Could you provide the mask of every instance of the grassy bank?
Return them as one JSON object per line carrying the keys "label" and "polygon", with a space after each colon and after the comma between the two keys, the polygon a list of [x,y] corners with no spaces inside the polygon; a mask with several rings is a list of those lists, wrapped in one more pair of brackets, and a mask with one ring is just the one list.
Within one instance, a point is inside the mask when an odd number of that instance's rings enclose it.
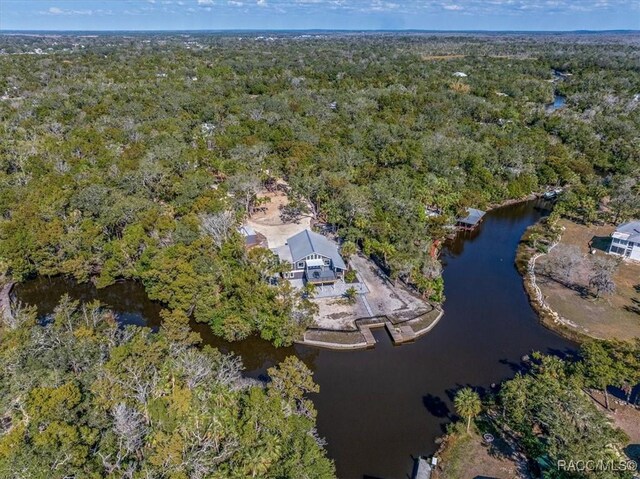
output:
{"label": "grassy bank", "polygon": [[557,315],[537,299],[535,280],[530,273],[530,265],[535,256],[547,253],[560,238],[562,232],[558,223],[558,217],[553,214],[542,219],[537,223],[529,227],[525,232],[517,248],[515,262],[517,269],[523,277],[524,287],[532,307],[537,314],[540,321],[544,326],[570,340],[577,342],[584,342],[588,337],[563,323]]}
{"label": "grassy bank", "polygon": [[481,437],[488,427],[488,422],[478,421],[478,427],[474,426],[468,434],[462,423],[456,423],[450,426],[450,431],[444,438],[437,455],[439,459],[439,466],[435,469],[433,479],[463,479],[481,477],[490,477],[498,479],[512,479],[519,476],[518,471],[518,463],[514,460],[515,454],[512,448],[503,441],[499,439],[489,444]]}
{"label": "grassy bank", "polygon": [[[640,293],[638,289],[638,278],[640,274],[640,266],[634,263],[620,262],[613,277],[617,290],[612,294],[598,299],[589,293],[589,261],[598,256],[605,256],[608,237],[613,230],[613,226],[584,225],[552,215],[529,228],[524,234],[517,251],[516,265],[524,280],[524,285],[532,306],[545,326],[574,341],[581,342],[589,338],[629,340],[640,336],[640,317],[637,306],[640,302]],[[542,274],[545,265],[561,248],[574,247],[581,255],[580,263],[576,266],[572,283],[569,287]],[[557,243],[557,248],[549,251]],[[531,264],[535,257],[535,267]]]}

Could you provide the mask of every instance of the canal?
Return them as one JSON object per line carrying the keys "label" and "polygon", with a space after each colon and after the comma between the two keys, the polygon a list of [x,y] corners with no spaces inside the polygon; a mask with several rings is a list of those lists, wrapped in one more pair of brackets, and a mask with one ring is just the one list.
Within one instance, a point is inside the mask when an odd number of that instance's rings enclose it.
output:
{"label": "canal", "polygon": [[[242,356],[248,375],[257,377],[290,354],[297,354],[314,372],[314,379],[320,386],[320,393],[312,397],[318,411],[318,430],[328,441],[328,453],[335,460],[339,478],[405,478],[411,471],[413,456],[433,453],[437,447],[435,441],[453,417],[452,397],[457,389],[466,385],[483,389],[512,376],[521,366],[521,357],[535,350],[547,353],[565,354],[573,345],[541,326],[529,304],[519,275],[514,266],[515,251],[524,230],[544,214],[539,202],[531,201],[489,211],[478,230],[458,236],[448,247],[443,256],[446,301],[444,317],[430,333],[413,344],[395,347],[382,329],[375,333],[378,345],[372,350],[353,352],[328,351],[299,346],[277,349],[258,339],[229,344],[211,335],[206,325],[193,324],[206,342]],[[102,290],[96,290],[88,285],[78,285],[61,278],[50,279],[40,278],[15,288],[20,301],[37,305],[40,314],[50,313],[63,293],[82,300],[98,299],[117,312],[123,322],[158,327],[160,306],[147,299],[141,286],[132,282],[123,282]]]}

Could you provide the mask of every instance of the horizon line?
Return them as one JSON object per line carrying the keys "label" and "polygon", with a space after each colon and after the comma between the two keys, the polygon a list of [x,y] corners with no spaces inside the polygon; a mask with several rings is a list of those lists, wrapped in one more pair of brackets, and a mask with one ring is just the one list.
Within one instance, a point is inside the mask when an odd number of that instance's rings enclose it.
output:
{"label": "horizon line", "polygon": [[217,33],[232,32],[348,32],[352,33],[371,32],[397,32],[442,33],[640,33],[640,29],[625,28],[613,29],[584,29],[562,30],[545,30],[533,29],[529,30],[485,29],[386,29],[370,28],[352,29],[308,28],[301,29],[291,28],[234,28],[212,29],[91,29],[6,29],[0,28],[0,34],[7,33],[66,33],[85,32],[89,33],[122,32],[168,33],[177,32],[213,32]]}

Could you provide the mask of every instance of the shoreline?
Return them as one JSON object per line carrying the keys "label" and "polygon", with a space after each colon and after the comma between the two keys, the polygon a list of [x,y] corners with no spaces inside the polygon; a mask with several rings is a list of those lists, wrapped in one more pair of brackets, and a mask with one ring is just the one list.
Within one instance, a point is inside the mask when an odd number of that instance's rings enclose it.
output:
{"label": "shoreline", "polygon": [[[433,310],[411,319],[397,322],[388,317],[370,318],[359,318],[354,321],[355,328],[334,329],[310,328],[306,330],[302,339],[294,342],[298,344],[327,349],[349,351],[366,349],[374,347],[376,342],[371,333],[371,329],[386,327],[395,346],[415,341],[433,329],[446,312],[441,305],[433,305]],[[491,204],[487,207],[487,212],[518,204],[541,199],[544,193],[536,192],[521,198],[505,200],[499,203]],[[416,331],[413,325],[433,312],[438,310],[438,315],[423,328]],[[414,329],[413,333],[405,329],[397,328],[402,325]],[[366,324],[365,320],[373,320],[373,324]],[[329,336],[330,340],[323,339],[322,336]],[[519,245],[516,251],[516,260],[519,250]],[[456,230],[456,235],[461,231]],[[530,297],[528,291],[526,296]]]}
{"label": "shoreline", "polygon": [[[360,350],[374,347],[376,343],[370,329],[386,328],[395,346],[416,341],[434,328],[446,312],[442,305],[431,303],[432,309],[415,317],[398,321],[387,316],[359,318],[354,321],[355,327],[346,329],[336,329],[308,328],[300,339],[293,343],[314,347],[337,350]],[[513,198],[487,206],[487,212],[505,207],[536,200],[542,198],[543,193],[535,192],[520,198]],[[9,293],[17,283],[12,282],[5,285]],[[116,279],[116,282],[129,281],[139,282],[138,279],[123,279]],[[330,340],[326,340],[320,336],[335,336]],[[9,301],[8,315],[12,315],[11,306]],[[516,262],[520,249],[520,245],[516,251]],[[94,281],[88,280],[92,285],[97,288]],[[0,293],[0,299],[5,292],[4,288]],[[540,317],[538,309],[534,305],[534,309]],[[527,296],[531,298],[529,291],[527,289]],[[3,309],[4,302],[1,303],[0,309]]]}
{"label": "shoreline", "polygon": [[530,304],[536,315],[540,324],[551,331],[568,340],[579,344],[594,338],[571,327],[571,322],[559,314],[547,304],[541,291],[537,284],[535,272],[535,264],[538,259],[546,254],[560,242],[560,237],[554,239],[546,253],[536,251],[526,244],[526,239],[531,230],[546,221],[546,218],[542,218],[525,230],[516,250],[515,265],[522,279],[524,289]]}
{"label": "shoreline", "polygon": [[[435,327],[444,314],[444,309],[434,306],[431,310],[416,317],[395,322],[387,316],[372,318],[360,318],[355,320],[355,329],[332,329],[310,328],[306,330],[301,340],[295,341],[296,344],[334,350],[359,350],[373,348],[377,342],[373,336],[371,329],[386,328],[395,346],[413,342],[429,332]],[[434,312],[438,314],[432,318]],[[307,335],[313,336],[309,339]],[[324,335],[328,339],[323,339]]]}

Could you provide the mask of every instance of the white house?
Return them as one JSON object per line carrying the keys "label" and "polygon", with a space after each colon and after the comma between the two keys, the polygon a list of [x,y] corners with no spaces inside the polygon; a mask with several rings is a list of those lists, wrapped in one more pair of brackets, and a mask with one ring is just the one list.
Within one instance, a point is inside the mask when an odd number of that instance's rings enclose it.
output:
{"label": "white house", "polygon": [[609,253],[631,259],[640,261],[640,221],[634,221],[622,224],[612,233],[612,241],[608,251]]}

